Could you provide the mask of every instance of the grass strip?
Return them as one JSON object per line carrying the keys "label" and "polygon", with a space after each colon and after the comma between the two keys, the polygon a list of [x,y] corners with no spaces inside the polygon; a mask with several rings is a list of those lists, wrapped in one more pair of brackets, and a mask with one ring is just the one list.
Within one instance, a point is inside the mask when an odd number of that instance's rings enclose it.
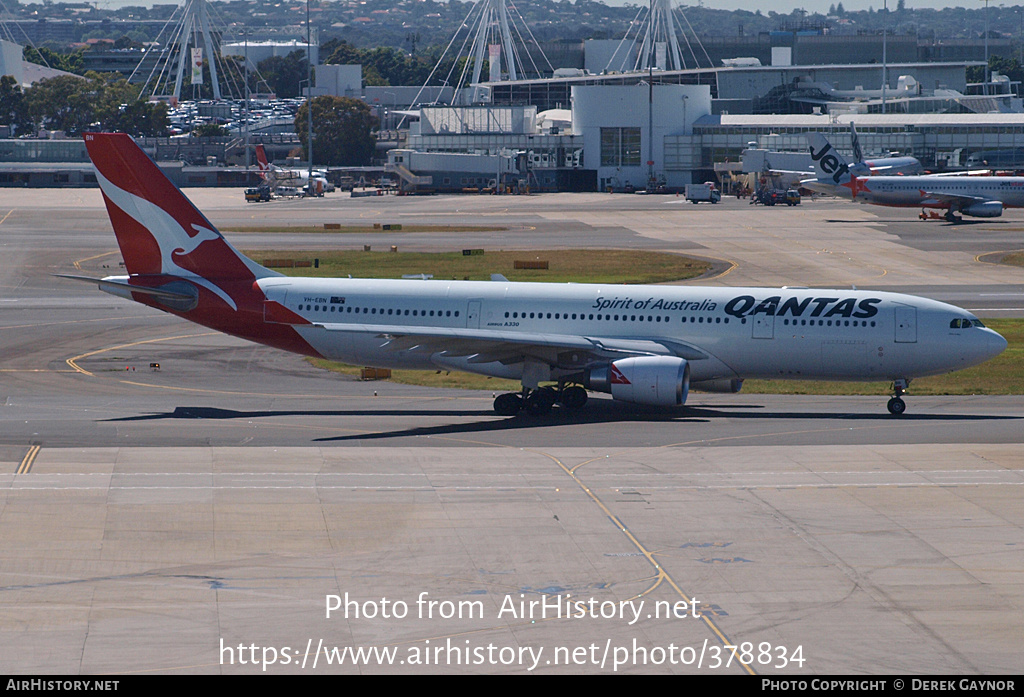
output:
{"label": "grass strip", "polygon": [[[291,260],[309,262],[319,258],[319,268],[280,268],[274,269],[291,276],[378,278],[399,278],[404,275],[427,274],[438,280],[489,280],[492,273],[501,273],[511,281],[568,283],[643,284],[659,283],[694,278],[712,268],[708,262],[670,253],[627,250],[572,250],[485,251],[484,254],[463,255],[462,251],[442,253],[371,251],[282,251],[248,250],[243,253],[261,263],[268,260]],[[514,261],[548,261],[549,269],[514,269]]]}

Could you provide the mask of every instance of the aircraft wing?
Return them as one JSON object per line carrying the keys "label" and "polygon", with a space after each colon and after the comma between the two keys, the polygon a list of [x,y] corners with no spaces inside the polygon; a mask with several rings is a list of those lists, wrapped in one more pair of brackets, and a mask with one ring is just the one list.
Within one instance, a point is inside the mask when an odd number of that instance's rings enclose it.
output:
{"label": "aircraft wing", "polygon": [[979,203],[987,203],[993,199],[989,198],[966,195],[935,192],[931,192],[924,190],[920,190],[922,197],[930,201],[947,204],[957,204],[961,206],[967,206]]}
{"label": "aircraft wing", "polygon": [[928,174],[927,176],[937,178],[943,178],[963,176],[987,176],[992,174],[992,169],[983,169],[981,170],[969,170],[949,172]]}
{"label": "aircraft wing", "polygon": [[676,356],[690,360],[705,360],[711,356],[695,346],[675,339],[648,338],[598,337],[541,333],[514,332],[486,329],[430,327],[413,327],[401,325],[315,323],[311,326],[325,331],[377,337],[381,350],[440,353],[453,357],[470,357],[469,363],[501,362],[509,365],[530,358],[555,366],[580,367],[626,357],[659,355]]}

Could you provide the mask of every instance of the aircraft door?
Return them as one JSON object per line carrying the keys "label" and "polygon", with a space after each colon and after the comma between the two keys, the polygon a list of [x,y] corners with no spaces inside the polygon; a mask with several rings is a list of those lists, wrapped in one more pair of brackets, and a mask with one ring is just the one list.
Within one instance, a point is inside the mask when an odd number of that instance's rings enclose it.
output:
{"label": "aircraft door", "polygon": [[264,314],[264,321],[270,323],[277,323],[288,322],[285,318],[281,316],[280,309],[282,305],[286,307],[287,285],[273,285],[265,288]]}
{"label": "aircraft door", "polygon": [[774,327],[775,319],[774,315],[761,314],[751,315],[752,327],[752,338],[757,339],[774,339]]}
{"label": "aircraft door", "polygon": [[895,342],[900,343],[917,343],[917,309],[913,306],[898,304],[895,307]]}
{"label": "aircraft door", "polygon": [[466,318],[467,316],[467,328],[479,328],[480,324],[481,305],[482,301],[480,300],[469,300]]}

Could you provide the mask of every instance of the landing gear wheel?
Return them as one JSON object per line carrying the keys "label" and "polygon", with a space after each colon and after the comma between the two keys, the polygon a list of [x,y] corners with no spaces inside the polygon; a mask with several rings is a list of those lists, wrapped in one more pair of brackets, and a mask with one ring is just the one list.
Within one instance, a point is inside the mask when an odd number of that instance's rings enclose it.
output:
{"label": "landing gear wheel", "polygon": [[525,409],[527,413],[533,416],[537,416],[545,414],[550,411],[556,400],[556,395],[553,389],[546,388],[542,388],[531,391],[527,396],[525,400]]}
{"label": "landing gear wheel", "polygon": [[894,395],[889,401],[887,405],[888,411],[894,416],[900,416],[906,411],[906,405],[901,396],[906,392],[911,380],[904,378],[898,378],[893,380],[893,389]]}
{"label": "landing gear wheel", "polygon": [[563,389],[560,396],[560,402],[564,408],[575,410],[581,409],[586,404],[588,397],[586,390],[579,386],[570,386]]}
{"label": "landing gear wheel", "polygon": [[944,217],[948,222],[953,223],[958,223],[962,222],[962,219],[957,217],[954,213],[952,209],[949,209]]}
{"label": "landing gear wheel", "polygon": [[519,394],[515,393],[506,393],[498,396],[494,401],[493,408],[497,415],[504,416],[515,416],[523,407],[523,401]]}

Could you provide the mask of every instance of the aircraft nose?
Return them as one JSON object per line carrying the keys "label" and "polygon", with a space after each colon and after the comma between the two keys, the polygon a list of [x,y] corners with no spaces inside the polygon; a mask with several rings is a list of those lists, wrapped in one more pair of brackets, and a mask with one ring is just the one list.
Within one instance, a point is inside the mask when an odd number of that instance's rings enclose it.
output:
{"label": "aircraft nose", "polygon": [[987,328],[983,328],[974,335],[975,339],[971,342],[969,351],[971,355],[970,360],[971,364],[975,365],[991,359],[1003,352],[1007,348],[1008,344],[1006,339],[995,331]]}
{"label": "aircraft nose", "polygon": [[992,330],[986,329],[987,336],[986,345],[986,360],[994,357],[1002,353],[1008,346],[1008,342],[1003,336]]}

